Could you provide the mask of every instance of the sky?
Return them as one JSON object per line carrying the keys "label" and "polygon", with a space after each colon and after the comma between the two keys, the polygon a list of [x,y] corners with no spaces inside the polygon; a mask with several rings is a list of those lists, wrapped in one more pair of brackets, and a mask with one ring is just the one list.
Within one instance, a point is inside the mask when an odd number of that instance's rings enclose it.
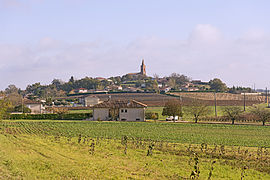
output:
{"label": "sky", "polygon": [[218,0],[94,0],[0,0],[0,89],[4,90],[10,84],[14,84],[23,89],[28,85],[38,82],[42,84],[49,84],[54,79],[60,79],[67,81],[72,75],[77,79],[85,77],[106,77],[117,76],[139,71],[141,60],[145,60],[147,75],[157,74],[161,77],[168,76],[173,72],[186,75],[195,80],[209,81],[214,78],[219,78],[229,86],[243,86],[261,88],[270,87],[269,75],[268,70],[270,66],[270,0],[228,0],[224,1]]}

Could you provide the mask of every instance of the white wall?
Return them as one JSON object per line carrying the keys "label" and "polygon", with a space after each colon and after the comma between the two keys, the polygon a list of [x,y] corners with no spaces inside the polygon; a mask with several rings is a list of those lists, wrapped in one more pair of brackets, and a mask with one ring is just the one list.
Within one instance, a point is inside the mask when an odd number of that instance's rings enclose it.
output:
{"label": "white wall", "polygon": [[30,110],[31,108],[31,114],[40,114],[41,112],[41,104],[26,104],[26,108],[27,106]]}
{"label": "white wall", "polygon": [[99,98],[95,97],[86,97],[84,101],[85,101],[84,104],[85,102],[85,106],[92,106],[100,103]]}

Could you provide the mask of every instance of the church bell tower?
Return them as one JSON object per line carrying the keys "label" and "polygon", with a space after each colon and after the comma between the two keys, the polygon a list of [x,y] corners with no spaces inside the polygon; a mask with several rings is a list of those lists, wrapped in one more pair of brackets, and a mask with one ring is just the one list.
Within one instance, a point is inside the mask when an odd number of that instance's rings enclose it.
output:
{"label": "church bell tower", "polygon": [[141,70],[140,74],[142,75],[146,75],[146,67],[144,63],[144,59],[143,58],[141,66]]}

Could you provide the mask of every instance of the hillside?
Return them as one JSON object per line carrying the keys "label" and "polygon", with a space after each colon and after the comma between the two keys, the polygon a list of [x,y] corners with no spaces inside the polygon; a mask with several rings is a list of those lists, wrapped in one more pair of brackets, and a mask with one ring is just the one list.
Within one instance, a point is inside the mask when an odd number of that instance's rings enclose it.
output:
{"label": "hillside", "polygon": [[[95,94],[103,101],[107,100],[110,95],[112,99],[120,99],[118,100],[127,99],[133,99],[139,101],[148,105],[149,106],[164,106],[164,105],[168,100],[175,99],[179,99],[179,97],[176,97],[167,95],[152,93],[119,93],[115,94]],[[184,105],[188,105],[194,99],[198,99],[204,102],[210,106],[214,106],[214,94],[212,93],[180,93],[176,92],[178,93],[169,93],[172,95],[179,96],[179,94],[182,98],[182,101]],[[222,93],[217,93],[217,106],[234,105],[240,106],[243,105],[244,100],[243,95],[238,94]],[[262,96],[246,96],[246,105],[248,106],[264,102],[264,97]]]}

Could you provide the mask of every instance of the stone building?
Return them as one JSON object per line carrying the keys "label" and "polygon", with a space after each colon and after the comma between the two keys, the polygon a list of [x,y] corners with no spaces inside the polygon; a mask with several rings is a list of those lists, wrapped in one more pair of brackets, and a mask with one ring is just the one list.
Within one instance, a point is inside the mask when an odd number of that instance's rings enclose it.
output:
{"label": "stone building", "polygon": [[109,100],[102,103],[93,106],[93,120],[99,120],[104,121],[108,120],[127,121],[145,121],[145,109],[148,106],[140,102],[133,100]]}
{"label": "stone building", "polygon": [[90,107],[95,105],[101,103],[100,99],[96,96],[90,95],[84,95],[86,96],[81,96],[78,98],[79,102],[80,103],[85,107]]}

